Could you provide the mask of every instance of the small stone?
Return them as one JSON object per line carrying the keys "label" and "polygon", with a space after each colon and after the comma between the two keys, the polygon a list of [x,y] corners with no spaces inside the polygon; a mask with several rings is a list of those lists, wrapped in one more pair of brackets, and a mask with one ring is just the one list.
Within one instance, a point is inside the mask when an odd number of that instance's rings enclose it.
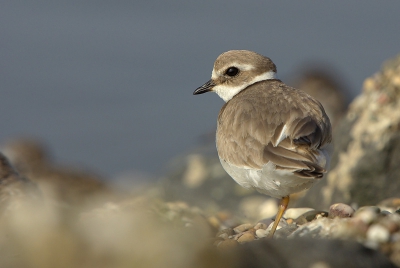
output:
{"label": "small stone", "polygon": [[400,208],[400,198],[389,198],[384,200],[380,202],[379,202],[378,206],[381,207],[387,207],[395,209],[395,210]]}
{"label": "small stone", "polygon": [[247,223],[240,225],[236,227],[233,229],[235,233],[239,234],[240,233],[244,232],[252,228],[253,228],[253,224]]}
{"label": "small stone", "polygon": [[392,213],[386,210],[381,210],[380,214],[384,216],[386,216],[391,214]]}
{"label": "small stone", "polygon": [[225,240],[219,243],[217,246],[219,249],[227,249],[232,248],[238,245],[239,244],[236,240],[230,239],[226,240]]}
{"label": "small stone", "polygon": [[302,215],[295,219],[295,223],[301,225],[305,223],[310,222],[316,219],[329,216],[328,215],[328,212],[325,211],[313,210],[302,214]]}
{"label": "small stone", "polygon": [[329,218],[333,219],[333,218],[337,217],[341,218],[345,218],[352,217],[352,216],[354,213],[355,212],[353,208],[346,204],[342,203],[338,203],[330,206],[329,213]]}
{"label": "small stone", "polygon": [[264,223],[258,222],[260,223],[257,223],[254,227],[255,230],[264,229],[264,230],[267,229],[268,226]]}
{"label": "small stone", "polygon": [[380,209],[378,206],[363,206],[359,208],[357,208],[359,209],[355,212],[358,213],[365,210],[369,210],[375,212],[376,214],[380,213],[381,210]]}
{"label": "small stone", "polygon": [[239,238],[238,236],[237,242],[242,243],[249,242],[255,240],[255,236],[253,232],[244,232]]}
{"label": "small stone", "polygon": [[368,240],[377,243],[384,243],[388,241],[389,241],[390,235],[389,231],[384,227],[383,226],[378,224],[374,224],[369,228],[366,235],[367,239]]}
{"label": "small stone", "polygon": [[311,208],[290,208],[286,210],[283,216],[284,218],[289,219],[295,219],[307,212],[315,210]]}
{"label": "small stone", "polygon": [[234,235],[234,230],[231,228],[226,228],[228,229],[224,229],[219,231],[218,232],[216,235],[216,237],[220,237],[226,239],[223,237],[228,237]]}
{"label": "small stone", "polygon": [[259,229],[257,230],[256,231],[256,235],[258,238],[262,238],[267,236],[269,232],[268,230],[264,229]]}
{"label": "small stone", "polygon": [[390,214],[383,218],[379,221],[379,224],[383,226],[391,233],[397,232],[399,230],[400,226],[400,216],[396,214]]}
{"label": "small stone", "polygon": [[372,206],[368,207],[362,207],[355,212],[353,216],[355,218],[360,220],[364,223],[366,224],[370,224],[378,218],[378,214],[380,213],[380,209],[377,207]]}

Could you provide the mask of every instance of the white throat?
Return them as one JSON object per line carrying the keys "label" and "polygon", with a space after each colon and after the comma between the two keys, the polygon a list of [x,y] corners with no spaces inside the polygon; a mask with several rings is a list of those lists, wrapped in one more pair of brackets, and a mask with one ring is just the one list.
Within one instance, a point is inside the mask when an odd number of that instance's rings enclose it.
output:
{"label": "white throat", "polygon": [[275,77],[276,73],[272,71],[269,71],[254,77],[252,80],[247,83],[238,86],[234,86],[218,85],[213,88],[214,93],[215,92],[226,102],[233,98],[234,96],[244,89],[253,84],[262,81],[266,80],[275,79]]}

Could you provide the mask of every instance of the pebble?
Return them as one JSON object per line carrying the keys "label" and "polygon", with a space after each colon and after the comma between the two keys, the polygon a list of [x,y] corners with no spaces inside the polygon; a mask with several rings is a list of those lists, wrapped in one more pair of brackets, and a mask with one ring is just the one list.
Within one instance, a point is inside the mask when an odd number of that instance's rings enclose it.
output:
{"label": "pebble", "polygon": [[269,231],[265,229],[259,229],[257,230],[256,231],[256,235],[258,238],[262,238],[267,236],[270,231]]}
{"label": "pebble", "polygon": [[362,207],[355,212],[353,217],[360,220],[364,223],[366,224],[370,224],[378,218],[380,211],[379,207],[371,206],[369,207]]}
{"label": "pebble", "polygon": [[302,214],[302,215],[295,219],[295,223],[301,225],[319,218],[326,217],[328,216],[328,212],[325,211],[313,210]]}
{"label": "pebble", "polygon": [[268,226],[264,223],[258,222],[260,223],[257,223],[254,227],[255,230],[264,229],[264,230],[267,229]]}
{"label": "pebble", "polygon": [[396,210],[400,208],[400,198],[389,198],[382,201],[377,205],[380,207],[388,207]]}
{"label": "pebble", "polygon": [[[329,213],[325,211],[319,211],[308,208],[289,209],[285,216],[288,220],[282,218],[274,235],[274,239],[307,238],[315,238],[322,239],[326,238],[337,239],[348,239],[362,242],[364,246],[380,251],[400,265],[400,213],[391,213],[383,209],[387,206],[380,207],[376,206],[365,206],[360,208],[356,211],[349,205],[341,203],[330,205]],[[219,231],[216,235],[214,245],[218,248],[230,248],[267,237],[273,225],[273,221],[270,217],[260,221],[256,224],[247,223],[239,225],[234,228],[227,228]]]}
{"label": "pebble", "polygon": [[284,218],[289,219],[295,219],[307,212],[315,210],[311,208],[290,208],[286,210],[283,216]]}
{"label": "pebble", "polygon": [[253,228],[254,225],[249,223],[245,223],[245,224],[240,225],[234,228],[233,229],[236,234],[238,234],[246,231],[252,228]]}
{"label": "pebble", "polygon": [[329,218],[333,219],[333,218],[337,217],[341,218],[345,218],[352,217],[355,211],[354,210],[352,207],[346,204],[342,203],[337,203],[332,205],[331,205],[329,209]]}
{"label": "pebble", "polygon": [[242,234],[237,238],[237,242],[242,243],[249,242],[255,240],[255,236],[253,232],[247,231]]}
{"label": "pebble", "polygon": [[384,243],[389,241],[390,235],[389,231],[383,226],[379,224],[375,224],[371,225],[367,232],[366,237],[369,241],[377,243]]}
{"label": "pebble", "polygon": [[220,237],[226,239],[230,236],[234,235],[235,233],[233,229],[232,228],[228,228],[226,229],[220,230],[216,235],[216,237]]}

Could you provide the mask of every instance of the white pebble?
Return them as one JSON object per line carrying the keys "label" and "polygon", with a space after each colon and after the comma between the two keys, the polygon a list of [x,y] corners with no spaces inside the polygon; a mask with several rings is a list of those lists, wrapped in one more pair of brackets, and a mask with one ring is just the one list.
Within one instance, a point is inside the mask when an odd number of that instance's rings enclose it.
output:
{"label": "white pebble", "polygon": [[286,210],[283,216],[284,218],[289,219],[289,218],[294,219],[298,218],[298,217],[307,212],[314,210],[315,209],[309,208],[290,208]]}
{"label": "white pebble", "polygon": [[258,238],[262,238],[267,236],[269,232],[269,231],[263,229],[259,229],[257,230],[256,231],[256,235]]}
{"label": "white pebble", "polygon": [[369,240],[373,242],[382,243],[389,241],[390,235],[389,231],[384,227],[378,224],[371,225],[367,232],[366,237],[367,235],[367,240]]}

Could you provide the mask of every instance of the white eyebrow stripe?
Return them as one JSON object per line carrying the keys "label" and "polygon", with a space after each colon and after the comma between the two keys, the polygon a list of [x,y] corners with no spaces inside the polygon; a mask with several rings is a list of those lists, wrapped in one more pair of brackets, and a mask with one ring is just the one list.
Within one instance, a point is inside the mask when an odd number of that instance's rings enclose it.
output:
{"label": "white eyebrow stripe", "polygon": [[[232,62],[234,63],[230,64],[223,68],[221,68],[221,71],[224,71],[230,67],[236,67],[240,70],[243,71],[247,71],[255,69],[254,65],[249,64],[245,64],[236,62]],[[217,76],[222,74],[217,74],[217,73],[214,68],[212,72],[211,78],[213,79],[217,79],[215,78],[219,77]]]}

